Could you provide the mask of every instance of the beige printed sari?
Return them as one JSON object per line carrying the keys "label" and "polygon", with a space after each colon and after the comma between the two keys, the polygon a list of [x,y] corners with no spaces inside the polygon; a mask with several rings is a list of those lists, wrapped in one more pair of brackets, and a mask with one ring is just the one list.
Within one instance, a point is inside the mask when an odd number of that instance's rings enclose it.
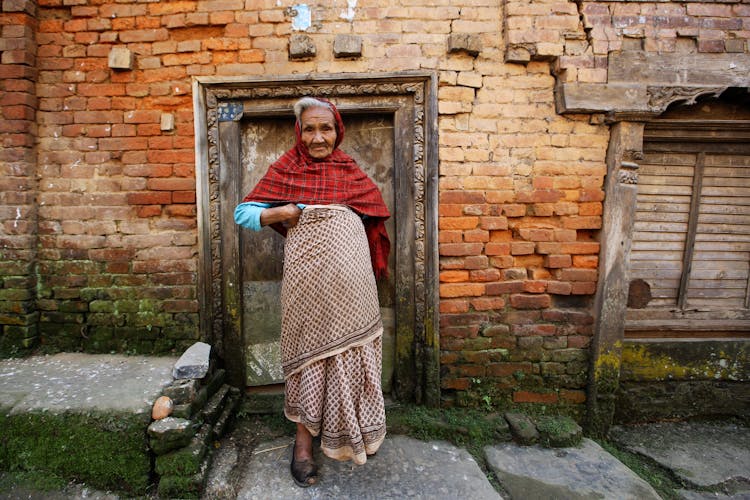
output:
{"label": "beige printed sari", "polygon": [[376,287],[364,227],[358,215],[345,207],[333,205],[325,206],[313,205],[305,208],[296,226],[287,233],[282,291],[282,331],[281,338],[282,364],[286,383],[285,414],[292,421],[303,423],[314,436],[320,435],[322,451],[332,458],[364,464],[367,456],[376,452],[385,437],[385,415],[381,384],[381,339],[383,330]]}

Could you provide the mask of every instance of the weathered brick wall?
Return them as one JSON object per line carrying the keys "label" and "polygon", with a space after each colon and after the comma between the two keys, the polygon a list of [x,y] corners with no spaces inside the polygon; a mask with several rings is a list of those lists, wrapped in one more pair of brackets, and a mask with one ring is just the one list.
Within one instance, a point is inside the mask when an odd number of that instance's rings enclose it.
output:
{"label": "weathered brick wall", "polygon": [[[39,307],[41,333],[46,344],[69,350],[159,352],[187,346],[198,338],[196,290],[197,249],[192,110],[188,69],[206,33],[171,33],[167,27],[175,12],[197,11],[197,2],[98,2],[40,1],[38,40],[39,48],[39,167],[41,175],[39,199]],[[109,69],[108,58],[113,47],[129,49],[135,56],[134,70]],[[189,38],[184,43],[169,39]],[[209,24],[207,11],[202,24]]]}
{"label": "weathered brick wall", "polygon": [[35,85],[37,77],[35,32],[37,28],[35,2],[23,1],[3,1],[0,13],[0,168],[0,353],[16,353],[33,344],[36,340],[38,315],[34,303],[36,282],[34,271],[36,256],[36,208],[35,201],[37,185],[36,153],[35,148],[37,103]]}
{"label": "weathered brick wall", "polygon": [[[440,330],[443,397],[446,404],[532,402],[578,405],[584,401],[593,318],[592,299],[596,286],[608,128],[601,115],[555,113],[555,81],[606,82],[608,54],[635,43],[647,51],[677,50],[694,39],[696,50],[721,50],[747,52],[748,5],[739,3],[601,2],[466,0],[361,1],[352,7],[345,2],[311,4],[312,24],[305,32],[316,54],[290,61],[293,4],[290,0],[122,1],[39,0],[37,40],[38,44],[39,294],[40,328],[45,342],[64,349],[163,351],[198,338],[196,289],[197,245],[191,82],[192,76],[268,76],[308,73],[386,72],[421,68],[435,71],[439,79],[439,174]],[[335,58],[332,44],[337,33],[362,37],[362,57]],[[132,69],[111,69],[107,61],[112,48],[128,49],[133,56]]]}
{"label": "weathered brick wall", "polygon": [[601,2],[569,2],[562,0],[544,0],[530,3],[522,0],[507,0],[505,15],[506,60],[520,62],[532,60],[555,60],[554,69],[562,81],[575,81],[595,83],[607,82],[608,72],[608,54],[613,51],[636,50],[666,54],[678,52],[715,53],[748,53],[747,41],[749,37],[748,22],[750,7],[747,3],[733,0],[705,2],[694,1],[678,2],[605,1]]}

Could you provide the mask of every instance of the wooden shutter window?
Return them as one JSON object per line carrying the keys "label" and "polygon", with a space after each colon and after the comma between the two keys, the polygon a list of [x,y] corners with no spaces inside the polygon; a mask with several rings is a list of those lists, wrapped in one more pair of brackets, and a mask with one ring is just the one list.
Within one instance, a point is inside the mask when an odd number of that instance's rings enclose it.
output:
{"label": "wooden shutter window", "polygon": [[631,294],[639,294],[629,304],[626,320],[626,336],[634,337],[750,337],[750,158],[750,120],[711,120],[693,121],[665,119],[648,124],[644,133],[644,160],[639,169],[638,196],[630,258],[631,285]]}

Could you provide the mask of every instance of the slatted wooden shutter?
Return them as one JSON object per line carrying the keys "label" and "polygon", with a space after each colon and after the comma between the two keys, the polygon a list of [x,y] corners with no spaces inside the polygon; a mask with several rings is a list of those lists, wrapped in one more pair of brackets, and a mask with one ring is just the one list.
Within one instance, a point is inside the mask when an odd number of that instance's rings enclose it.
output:
{"label": "slatted wooden shutter", "polygon": [[644,137],[644,159],[639,169],[637,208],[630,257],[631,291],[634,283],[641,285],[639,300],[632,300],[627,313],[626,332],[627,336],[749,336],[750,329],[750,120],[703,120],[663,119],[646,126]]}

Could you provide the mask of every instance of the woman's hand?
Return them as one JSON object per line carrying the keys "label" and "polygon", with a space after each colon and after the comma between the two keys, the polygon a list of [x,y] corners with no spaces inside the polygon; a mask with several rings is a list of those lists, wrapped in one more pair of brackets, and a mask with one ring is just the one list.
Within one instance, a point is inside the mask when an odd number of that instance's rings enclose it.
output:
{"label": "woman's hand", "polygon": [[297,224],[302,211],[297,205],[293,203],[265,209],[261,212],[260,221],[262,226],[264,226],[276,223],[282,223],[287,228],[292,228]]}

